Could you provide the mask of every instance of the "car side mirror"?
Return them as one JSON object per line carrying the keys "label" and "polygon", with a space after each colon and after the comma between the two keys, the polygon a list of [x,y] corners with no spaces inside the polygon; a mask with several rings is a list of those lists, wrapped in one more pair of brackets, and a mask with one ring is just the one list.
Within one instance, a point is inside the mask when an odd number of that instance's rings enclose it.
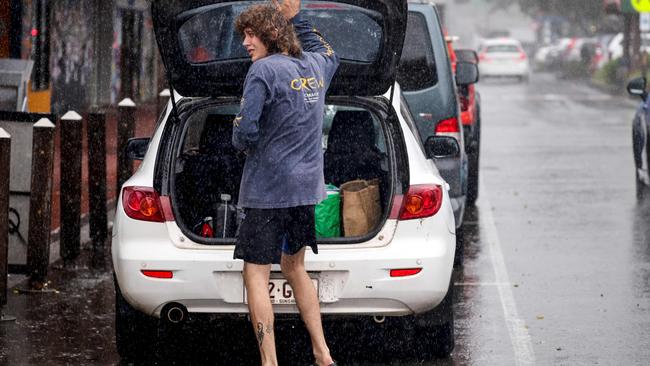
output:
{"label": "car side mirror", "polygon": [[150,142],[150,138],[132,138],[128,140],[126,148],[126,154],[129,160],[143,160],[147,151]]}
{"label": "car side mirror", "polygon": [[478,66],[474,63],[463,61],[459,61],[456,65],[456,81],[457,85],[464,86],[474,84],[479,81],[479,75]]}
{"label": "car side mirror", "polygon": [[473,50],[469,49],[457,49],[455,51],[458,61],[464,62],[468,62],[476,64],[480,63],[479,62],[479,58],[477,52]]}
{"label": "car side mirror", "polygon": [[455,138],[448,136],[432,136],[427,139],[425,146],[425,150],[427,157],[431,159],[433,158],[437,159],[458,157],[461,151],[459,143]]}
{"label": "car side mirror", "polygon": [[630,95],[639,96],[645,101],[648,95],[646,90],[647,84],[647,79],[644,77],[640,77],[634,79],[629,82],[627,86],[627,90]]}

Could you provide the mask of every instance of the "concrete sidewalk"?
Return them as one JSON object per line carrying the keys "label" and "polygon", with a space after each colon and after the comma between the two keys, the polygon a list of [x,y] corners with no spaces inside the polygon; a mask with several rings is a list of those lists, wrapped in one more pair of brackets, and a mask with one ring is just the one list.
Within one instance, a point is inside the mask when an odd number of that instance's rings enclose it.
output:
{"label": "concrete sidewalk", "polygon": [[118,365],[120,361],[115,348],[114,331],[114,301],[110,259],[107,240],[103,264],[95,268],[91,267],[91,251],[84,248],[74,266],[64,268],[58,261],[49,269],[47,291],[39,292],[22,292],[22,284],[9,290],[7,306],[2,309],[4,314],[15,317],[16,321],[0,323],[0,365]]}

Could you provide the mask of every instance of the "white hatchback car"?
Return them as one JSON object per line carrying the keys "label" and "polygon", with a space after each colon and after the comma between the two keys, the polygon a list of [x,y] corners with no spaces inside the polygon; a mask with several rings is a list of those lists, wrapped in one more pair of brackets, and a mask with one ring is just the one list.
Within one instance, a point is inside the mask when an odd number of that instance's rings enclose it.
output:
{"label": "white hatchback car", "polygon": [[[243,261],[233,260],[234,232],[220,222],[225,217],[212,221],[215,232],[202,230],[228,203],[236,203],[244,158],[231,147],[232,120],[238,111],[242,86],[250,61],[232,24],[237,15],[253,2],[206,0],[187,1],[154,0],[152,7],[156,36],[173,88],[177,91],[150,138],[132,139],[127,149],[130,156],[143,161],[136,173],[123,186],[115,217],[112,238],[112,250],[116,296],[116,337],[119,354],[126,359],[137,358],[159,333],[171,325],[188,323],[200,314],[246,320],[248,311],[242,275]],[[417,352],[435,356],[449,355],[454,345],[451,279],[455,247],[455,224],[447,186],[434,163],[460,154],[457,140],[439,135],[422,142],[395,80],[396,68],[401,52],[407,14],[406,0],[345,0],[337,1],[304,1],[301,14],[319,28],[341,58],[341,65],[329,89],[323,134],[326,181],[337,185],[353,179],[380,179],[381,221],[365,236],[320,238],[318,256],[307,250],[306,268],[317,286],[323,317],[335,321],[343,316],[374,318],[377,328],[393,317],[408,330],[418,332]],[[270,293],[276,314],[295,314],[299,313],[288,284],[274,265]]]}
{"label": "white hatchback car", "polygon": [[481,45],[479,49],[479,70],[481,77],[516,77],[521,81],[528,81],[530,74],[530,64],[529,59],[520,42],[514,39],[508,38],[486,39]]}

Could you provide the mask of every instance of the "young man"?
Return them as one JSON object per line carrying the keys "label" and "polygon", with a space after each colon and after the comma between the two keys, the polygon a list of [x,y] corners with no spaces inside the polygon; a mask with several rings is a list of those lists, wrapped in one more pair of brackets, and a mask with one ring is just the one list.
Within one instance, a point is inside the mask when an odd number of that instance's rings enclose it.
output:
{"label": "young man", "polygon": [[245,217],[240,227],[234,257],[245,261],[243,274],[251,319],[258,342],[263,365],[277,365],[273,328],[274,318],[268,287],[271,264],[280,263],[283,274],[293,289],[298,307],[310,335],[316,364],[320,366],[334,365],[323,333],[318,296],[304,266],[305,249],[308,245],[317,255],[314,214],[314,206],[326,197],[323,172],[323,155],[321,145],[325,95],[339,62],[338,57],[317,31],[299,17],[300,0],[286,0],[281,4],[276,0],[270,5],[258,5],[250,7],[237,18],[236,27],[244,38],[243,44],[253,61],[245,82],[241,110],[234,122],[233,145],[247,154],[240,190],[239,203],[244,209]]}

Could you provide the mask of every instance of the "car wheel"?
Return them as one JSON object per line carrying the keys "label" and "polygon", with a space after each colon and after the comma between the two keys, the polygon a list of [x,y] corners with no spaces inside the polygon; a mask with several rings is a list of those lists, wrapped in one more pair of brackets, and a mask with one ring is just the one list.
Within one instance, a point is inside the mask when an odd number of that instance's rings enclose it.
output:
{"label": "car wheel", "polygon": [[463,265],[464,259],[464,228],[462,225],[456,229],[456,247],[454,259],[454,267],[459,267]]}
{"label": "car wheel", "polygon": [[635,180],[636,186],[636,196],[638,200],[641,200],[647,197],[650,193],[650,187],[643,182],[640,178],[638,173],[637,171]]}
{"label": "car wheel", "polygon": [[418,342],[416,347],[422,356],[426,358],[425,362],[435,358],[445,358],[449,356],[453,350],[455,345],[454,320],[453,304],[454,300],[454,289],[453,282],[451,280],[447,294],[441,303],[434,309],[430,312],[423,315],[424,326],[419,324],[416,328]]}
{"label": "car wheel", "polygon": [[157,324],[157,319],[146,315],[133,308],[124,298],[114,277],[115,297],[115,319],[116,341],[117,350],[122,360],[129,361],[140,361],[154,353],[154,348],[156,344]]}

